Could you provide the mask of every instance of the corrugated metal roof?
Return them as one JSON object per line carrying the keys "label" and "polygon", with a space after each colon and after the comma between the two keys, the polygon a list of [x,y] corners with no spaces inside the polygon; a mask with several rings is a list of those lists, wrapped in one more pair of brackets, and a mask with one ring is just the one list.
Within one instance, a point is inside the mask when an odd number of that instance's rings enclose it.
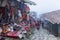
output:
{"label": "corrugated metal roof", "polygon": [[57,11],[54,11],[43,14],[44,19],[49,21],[50,22],[54,24],[55,23],[59,24],[60,22],[60,10],[55,10]]}

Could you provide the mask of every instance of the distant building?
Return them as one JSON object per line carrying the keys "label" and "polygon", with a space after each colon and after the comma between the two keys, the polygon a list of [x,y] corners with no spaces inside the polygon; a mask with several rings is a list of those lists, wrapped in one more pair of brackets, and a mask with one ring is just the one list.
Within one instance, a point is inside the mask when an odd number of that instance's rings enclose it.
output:
{"label": "distant building", "polygon": [[43,14],[41,18],[43,23],[42,22],[43,25],[42,26],[47,29],[53,34],[56,36],[59,36],[60,34],[60,10],[55,10],[57,11],[54,11]]}

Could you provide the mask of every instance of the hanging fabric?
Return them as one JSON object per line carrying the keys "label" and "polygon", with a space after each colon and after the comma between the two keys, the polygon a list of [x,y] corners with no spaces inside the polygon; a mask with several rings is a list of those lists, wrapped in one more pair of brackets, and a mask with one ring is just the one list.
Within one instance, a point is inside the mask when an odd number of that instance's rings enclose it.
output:
{"label": "hanging fabric", "polygon": [[1,13],[4,14],[5,12],[5,7],[0,7],[0,15]]}
{"label": "hanging fabric", "polygon": [[1,6],[4,7],[6,6],[7,0],[3,0]]}
{"label": "hanging fabric", "polygon": [[25,14],[22,14],[22,20],[27,20],[27,14],[23,13]]}
{"label": "hanging fabric", "polygon": [[14,15],[15,11],[14,7],[11,7],[11,15]]}
{"label": "hanging fabric", "polygon": [[22,17],[21,11],[19,9],[18,11],[18,16],[21,17]]}
{"label": "hanging fabric", "polygon": [[22,15],[20,10],[18,10],[18,22],[19,24],[22,20]]}
{"label": "hanging fabric", "polygon": [[10,5],[8,1],[6,4],[6,5],[8,8],[9,9],[10,9]]}
{"label": "hanging fabric", "polygon": [[24,13],[25,11],[25,9],[26,5],[22,2],[21,1],[20,6],[21,13]]}
{"label": "hanging fabric", "polygon": [[15,0],[10,0],[8,1],[10,5],[11,6],[13,7],[17,5],[16,4]]}
{"label": "hanging fabric", "polygon": [[11,7],[10,13],[11,11],[11,16],[12,18],[11,17],[12,20],[10,21],[14,22],[14,17],[15,11],[14,7]]}
{"label": "hanging fabric", "polygon": [[26,5],[25,10],[26,13],[29,14],[30,10],[29,6]]}

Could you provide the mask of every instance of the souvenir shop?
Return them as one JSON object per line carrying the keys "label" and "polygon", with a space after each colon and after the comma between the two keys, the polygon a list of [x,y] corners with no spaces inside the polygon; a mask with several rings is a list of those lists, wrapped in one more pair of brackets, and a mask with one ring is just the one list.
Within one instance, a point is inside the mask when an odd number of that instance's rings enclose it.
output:
{"label": "souvenir shop", "polygon": [[[6,40],[4,39],[9,38],[13,38],[11,39],[15,40],[15,38],[22,39],[30,37],[28,36],[31,35],[31,33],[30,29],[35,26],[35,20],[29,15],[30,11],[30,9],[28,5],[27,4],[33,5],[37,5],[33,2],[28,0],[0,0],[0,36],[1,38],[0,39]],[[32,29],[32,31],[33,31],[33,30]]]}

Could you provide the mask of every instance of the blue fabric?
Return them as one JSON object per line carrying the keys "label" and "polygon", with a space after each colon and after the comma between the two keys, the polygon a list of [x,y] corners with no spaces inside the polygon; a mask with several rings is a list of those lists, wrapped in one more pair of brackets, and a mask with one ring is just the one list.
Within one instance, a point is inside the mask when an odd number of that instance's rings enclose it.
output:
{"label": "blue fabric", "polygon": [[26,6],[24,3],[20,3],[20,10],[23,11],[25,10]]}

